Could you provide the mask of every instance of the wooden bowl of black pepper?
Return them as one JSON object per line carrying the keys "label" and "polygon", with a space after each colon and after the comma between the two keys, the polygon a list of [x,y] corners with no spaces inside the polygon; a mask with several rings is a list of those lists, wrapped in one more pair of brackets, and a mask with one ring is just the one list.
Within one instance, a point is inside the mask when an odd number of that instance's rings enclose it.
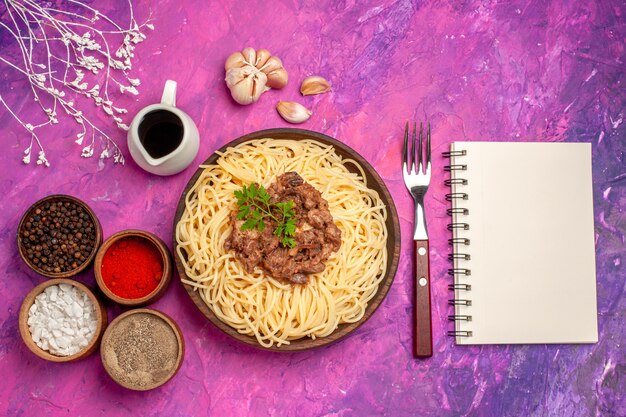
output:
{"label": "wooden bowl of black pepper", "polygon": [[70,195],[55,194],[46,197],[34,203],[21,218],[17,231],[17,243],[20,256],[29,267],[34,271],[49,278],[65,278],[73,276],[85,270],[94,259],[98,248],[102,241],[102,230],[100,222],[93,211],[86,203]]}
{"label": "wooden bowl of black pepper", "polygon": [[180,368],[184,357],[185,346],[183,336],[179,327],[172,318],[157,310],[144,308],[130,310],[117,317],[106,330],[102,338],[100,352],[103,366],[112,379],[125,388],[140,391],[146,391],[159,387],[173,378]]}

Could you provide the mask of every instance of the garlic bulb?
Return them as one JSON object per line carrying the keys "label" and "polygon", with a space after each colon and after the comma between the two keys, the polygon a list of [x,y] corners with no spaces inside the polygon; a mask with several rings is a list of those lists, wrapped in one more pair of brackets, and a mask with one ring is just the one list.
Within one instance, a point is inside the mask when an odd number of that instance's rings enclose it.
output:
{"label": "garlic bulb", "polygon": [[279,102],[276,107],[279,113],[283,119],[291,123],[297,124],[302,123],[309,119],[312,114],[312,112],[302,105],[296,102],[280,101]]}
{"label": "garlic bulb", "polygon": [[262,93],[272,88],[279,89],[284,87],[288,81],[288,75],[283,66],[282,62],[278,57],[274,56],[266,49],[260,49],[257,51],[250,47],[248,47],[239,52],[235,52],[228,57],[225,63],[226,76],[225,80],[233,98],[238,103],[244,105],[250,104],[256,102]]}
{"label": "garlic bulb", "polygon": [[310,76],[305,78],[302,82],[301,86],[300,91],[303,96],[320,94],[325,93],[331,90],[331,86],[327,80],[320,76]]}

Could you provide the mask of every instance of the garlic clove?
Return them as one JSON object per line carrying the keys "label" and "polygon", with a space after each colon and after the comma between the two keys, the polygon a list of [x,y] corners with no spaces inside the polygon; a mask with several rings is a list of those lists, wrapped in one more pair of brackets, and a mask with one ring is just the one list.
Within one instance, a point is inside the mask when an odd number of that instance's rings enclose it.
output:
{"label": "garlic clove", "polygon": [[252,93],[254,82],[251,77],[246,77],[238,83],[230,88],[232,98],[238,103],[244,105],[250,104],[255,101],[254,97]]}
{"label": "garlic clove", "polygon": [[254,66],[256,62],[256,51],[253,49],[255,48],[248,47],[244,48],[242,52],[241,52],[247,64]]}
{"label": "garlic clove", "polygon": [[250,104],[254,101],[251,93],[253,80],[250,78],[245,78],[235,85],[231,86],[230,90],[232,98],[238,103],[244,105]]}
{"label": "garlic clove", "polygon": [[245,61],[244,57],[241,52],[234,52],[234,53],[230,55],[227,59],[225,63],[225,70],[227,71],[233,68],[239,68],[244,66],[245,65]]}
{"label": "garlic clove", "polygon": [[267,75],[267,86],[276,89],[280,89],[286,86],[288,82],[288,75],[285,69],[282,67],[268,74]]}
{"label": "garlic clove", "polygon": [[280,68],[284,68],[282,62],[279,58],[275,56],[271,56],[261,68],[258,68],[266,74],[268,74]]}
{"label": "garlic clove", "polygon": [[244,79],[250,75],[249,69],[245,67],[238,67],[227,70],[225,80],[229,88],[239,83]]}
{"label": "garlic clove", "polygon": [[225,80],[230,90],[231,95],[236,102],[243,105],[250,104],[257,101],[262,93],[270,89],[266,86],[267,80],[267,76],[263,73],[257,70],[253,70],[248,67],[244,67],[242,68],[233,68],[228,71]]}
{"label": "garlic clove", "polygon": [[270,89],[267,85],[267,77],[264,73],[260,72],[256,72],[254,75],[254,82],[252,91],[253,101],[256,102],[262,94]]}
{"label": "garlic clove", "polygon": [[279,101],[276,108],[282,118],[288,122],[295,124],[302,123],[309,119],[312,114],[312,112],[302,105],[296,102]]}
{"label": "garlic clove", "polygon": [[256,53],[256,58],[255,67],[259,69],[264,65],[271,56],[271,53],[266,49],[259,49]]}
{"label": "garlic clove", "polygon": [[320,94],[325,93],[331,90],[331,86],[327,80],[320,76],[309,76],[304,79],[301,84],[300,91],[303,96]]}

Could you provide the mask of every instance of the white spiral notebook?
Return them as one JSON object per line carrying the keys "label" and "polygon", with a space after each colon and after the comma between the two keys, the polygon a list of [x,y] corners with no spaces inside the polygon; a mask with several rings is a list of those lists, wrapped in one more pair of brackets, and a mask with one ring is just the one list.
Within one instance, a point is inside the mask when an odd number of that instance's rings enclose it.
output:
{"label": "white spiral notebook", "polygon": [[449,209],[453,268],[448,272],[455,278],[451,288],[454,295],[450,302],[454,307],[454,331],[449,332],[459,344],[593,343],[598,341],[591,155],[591,145],[587,143],[454,142],[446,156],[450,158],[448,186],[451,192],[445,197],[452,203]]}

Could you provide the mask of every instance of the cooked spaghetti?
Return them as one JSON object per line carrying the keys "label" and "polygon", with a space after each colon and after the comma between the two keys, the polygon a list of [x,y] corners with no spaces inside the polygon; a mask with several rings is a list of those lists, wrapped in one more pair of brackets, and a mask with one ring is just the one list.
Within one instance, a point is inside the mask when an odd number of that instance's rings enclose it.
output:
{"label": "cooked spaghetti", "polygon": [[[369,300],[376,294],[387,265],[387,250],[386,207],[377,192],[368,188],[362,167],[354,160],[340,158],[332,147],[313,140],[286,140],[262,139],[243,143],[220,153],[215,164],[201,166],[203,172],[186,196],[184,212],[176,227],[177,253],[184,266],[186,274],[181,281],[196,288],[206,304],[219,319],[242,334],[254,336],[263,347],[279,346],[306,336],[313,338],[329,336],[340,324],[357,322],[363,317]],[[252,181],[268,187],[282,173],[294,171],[322,193],[342,237],[341,248],[329,257],[322,272],[311,275],[307,285],[295,285],[274,279],[258,268],[249,274],[232,252],[225,249],[225,243],[231,231],[230,215],[237,205],[233,192]],[[349,172],[347,165],[354,165],[361,174]]]}

